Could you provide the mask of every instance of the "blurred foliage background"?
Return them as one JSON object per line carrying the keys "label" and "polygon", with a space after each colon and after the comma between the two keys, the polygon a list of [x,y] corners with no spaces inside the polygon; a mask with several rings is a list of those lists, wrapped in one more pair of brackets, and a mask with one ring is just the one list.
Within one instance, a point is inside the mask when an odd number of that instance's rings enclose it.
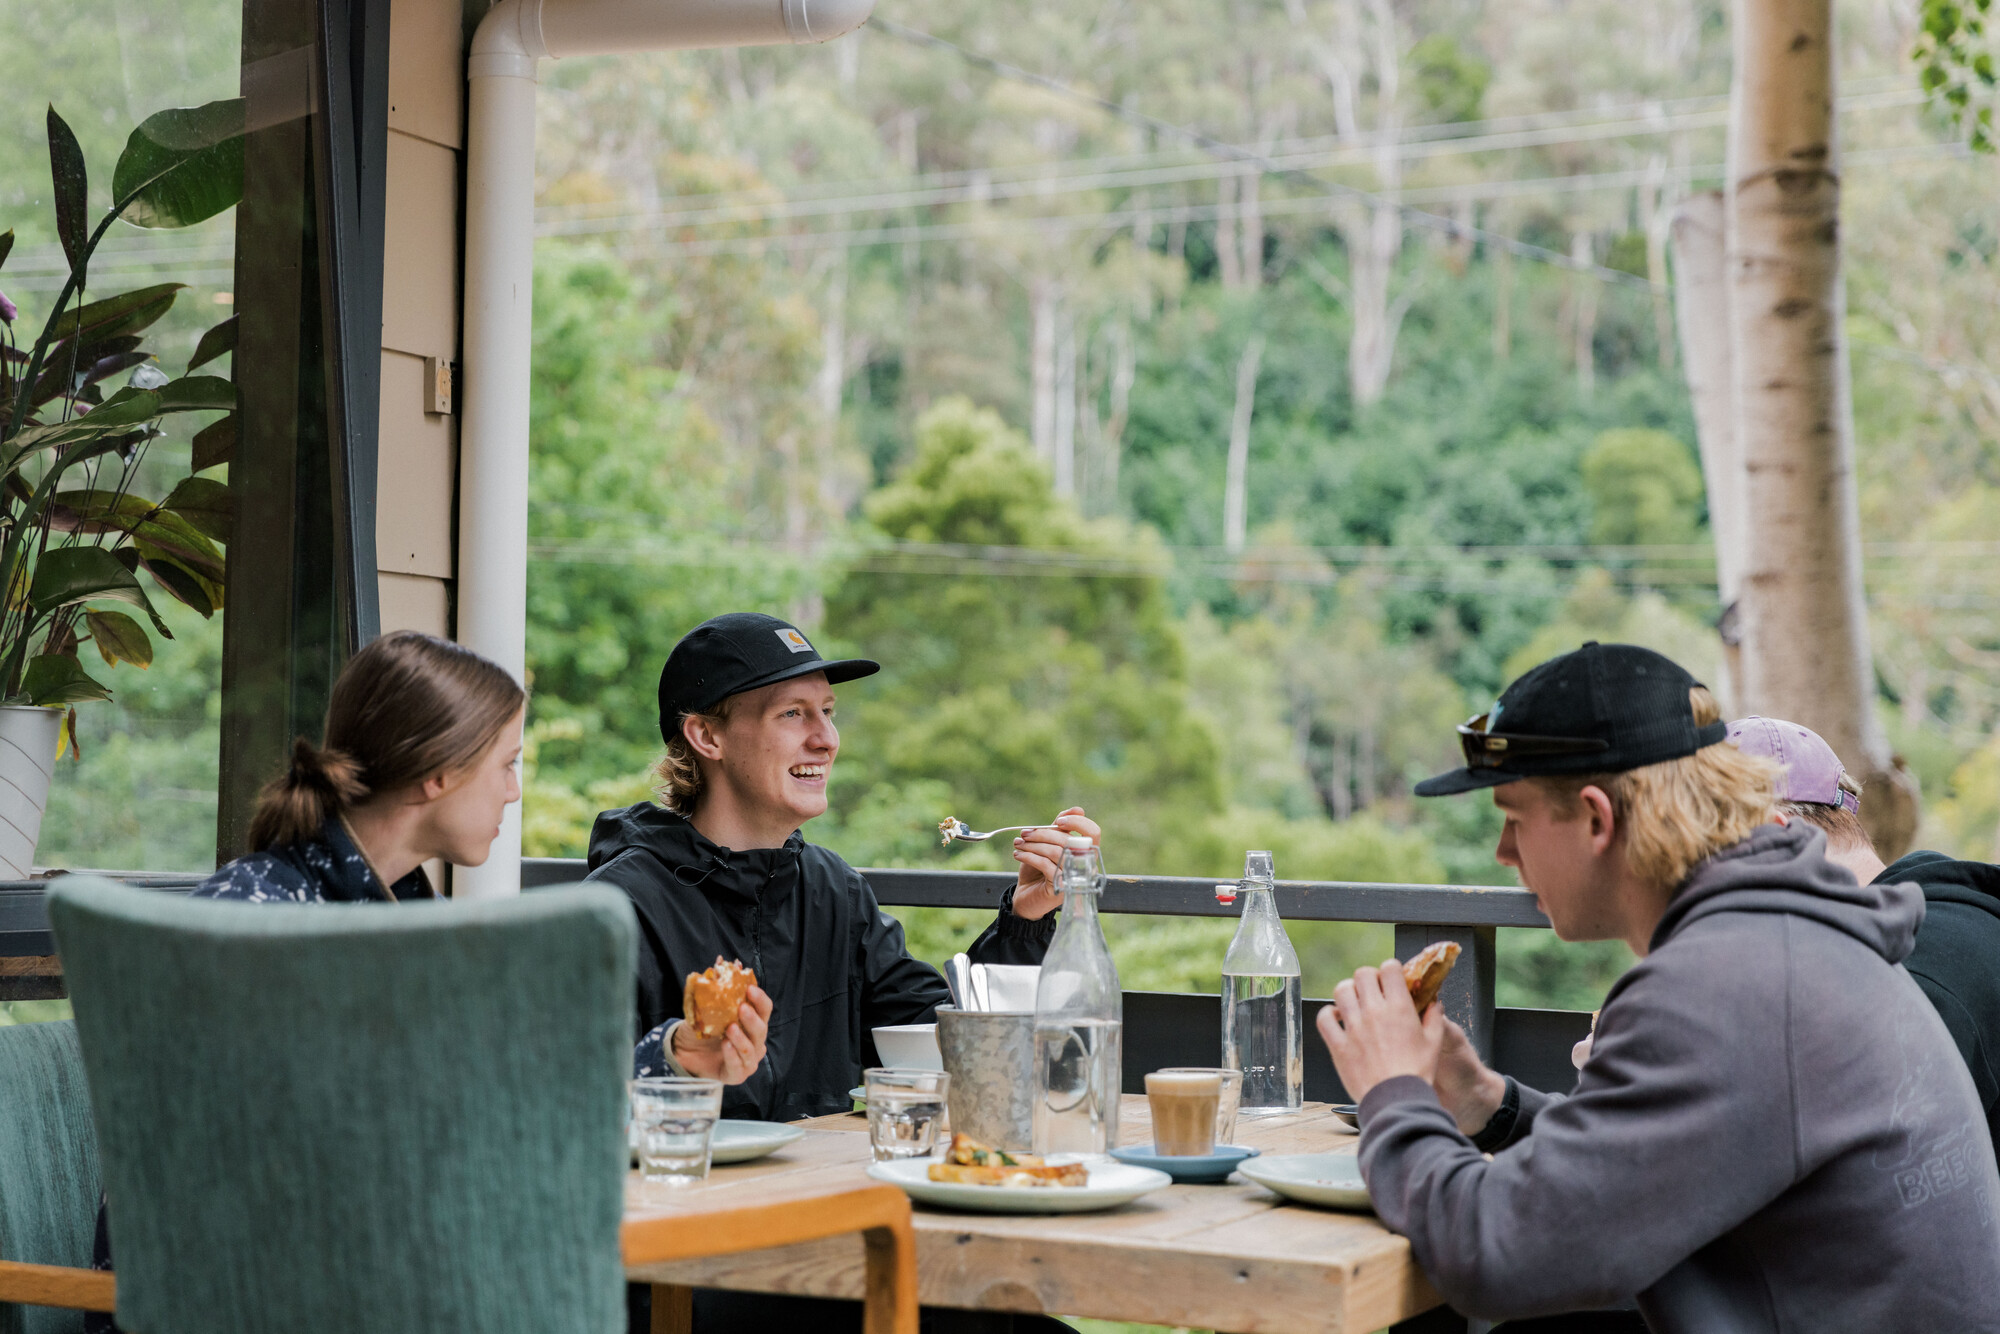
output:
{"label": "blurred foliage background", "polygon": [[[939,818],[1012,825],[1079,802],[1104,824],[1111,870],[1234,876],[1248,847],[1272,848],[1282,877],[1499,884],[1490,804],[1411,799],[1411,781],[1452,761],[1452,729],[1528,665],[1591,638],[1651,644],[1713,682],[1720,663],[1705,501],[1671,316],[1666,226],[1676,199],[1719,180],[1728,77],[1726,11],[1713,0],[1294,0],[1257,5],[884,1],[886,25],[827,46],[557,62],[545,68],[539,132],[527,834],[531,854],[581,856],[595,811],[642,799],[658,743],[654,679],[666,650],[708,614],[754,608],[798,619],[827,650],[878,656],[886,671],[845,689],[832,812],[806,831],[858,865],[999,867],[996,849],[936,847]],[[1995,178],[1927,105],[1909,62],[1913,12],[1849,4],[1842,10],[1843,176],[1858,462],[1881,711],[1925,787],[1924,845],[1988,859],[2000,828],[2000,625],[1990,548],[2000,517]],[[137,118],[234,89],[237,15],[227,0],[194,0],[165,17],[130,0],[0,0],[0,48],[19,50],[0,148],[0,223],[22,233],[0,284],[31,319],[52,288],[31,266],[48,210],[37,117],[56,101],[103,170]],[[149,672],[112,672],[116,703],[82,711],[84,756],[60,776],[41,855],[52,864],[190,869],[212,864],[219,625],[187,617]],[[1629,955],[1523,930],[1501,939],[1501,1002],[1594,1008]],[[228,302],[228,218],[166,254],[127,240],[99,282],[189,281],[160,341],[173,355]],[[1109,923],[1128,987],[1213,988],[1230,923],[1130,917]],[[1390,950],[1387,927],[1296,923],[1309,994]],[[899,910],[920,956],[944,958],[981,926],[981,914]],[[1172,126],[1246,149],[1218,156]],[[1048,76],[1068,94],[964,52]]]}

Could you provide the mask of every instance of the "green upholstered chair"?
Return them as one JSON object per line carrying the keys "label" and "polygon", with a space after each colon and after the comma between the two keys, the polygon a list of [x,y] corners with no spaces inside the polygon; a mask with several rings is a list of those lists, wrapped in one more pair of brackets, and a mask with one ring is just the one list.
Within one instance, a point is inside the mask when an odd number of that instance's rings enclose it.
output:
{"label": "green upholstered chair", "polygon": [[68,977],[98,1131],[121,1327],[149,1334],[324,1331],[615,1334],[626,1321],[620,1243],[637,931],[628,901],[613,889],[582,887],[502,901],[296,906],[189,900],[73,876],[48,890],[48,912]]}
{"label": "green upholstered chair", "polygon": [[82,1310],[10,1303],[9,1296],[86,1305],[108,1285],[105,1275],[87,1272],[91,1260],[100,1185],[87,1086],[74,1024],[65,1021],[0,1027],[0,1334],[76,1334],[83,1326]]}

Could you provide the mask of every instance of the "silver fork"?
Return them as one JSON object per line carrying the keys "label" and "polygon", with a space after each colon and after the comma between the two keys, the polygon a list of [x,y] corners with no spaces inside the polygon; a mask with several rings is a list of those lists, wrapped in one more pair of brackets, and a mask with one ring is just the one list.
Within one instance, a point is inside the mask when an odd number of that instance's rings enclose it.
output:
{"label": "silver fork", "polygon": [[955,817],[949,817],[939,824],[943,845],[948,846],[955,841],[984,842],[1001,833],[1022,831],[1045,827],[1041,825],[1033,825],[1006,827],[984,832],[975,831]]}

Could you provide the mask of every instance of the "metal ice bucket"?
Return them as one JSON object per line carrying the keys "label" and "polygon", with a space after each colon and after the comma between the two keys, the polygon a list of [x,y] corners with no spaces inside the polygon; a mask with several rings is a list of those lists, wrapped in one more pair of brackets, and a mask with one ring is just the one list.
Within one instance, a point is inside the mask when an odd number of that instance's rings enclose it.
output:
{"label": "metal ice bucket", "polygon": [[1033,1143],[1034,1069],[1034,1015],[1032,1011],[970,1012],[943,1005],[937,1008],[937,1035],[945,1069],[950,1075],[948,1102],[951,1129],[999,1149],[1029,1151]]}

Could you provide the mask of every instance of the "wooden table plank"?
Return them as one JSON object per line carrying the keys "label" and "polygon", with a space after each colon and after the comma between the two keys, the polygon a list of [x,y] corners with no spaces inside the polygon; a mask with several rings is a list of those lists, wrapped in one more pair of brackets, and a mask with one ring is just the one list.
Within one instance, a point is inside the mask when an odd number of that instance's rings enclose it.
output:
{"label": "wooden table plank", "polygon": [[[1171,1186],[1109,1213],[1055,1216],[970,1214],[915,1207],[920,1296],[929,1305],[1098,1317],[1220,1329],[1240,1334],[1362,1334],[1429,1309],[1441,1301],[1412,1260],[1407,1241],[1388,1232],[1374,1217],[1293,1206],[1252,1183],[1215,1186]],[[708,1181],[692,1188],[647,1187],[635,1174],[628,1182],[627,1218],[807,1197],[863,1182],[870,1157],[863,1117],[848,1115],[806,1120],[807,1137],[763,1160],[714,1169]],[[736,1256],[636,1266],[628,1274],[635,1281],[850,1298],[861,1296],[863,1250],[857,1236]],[[1354,1152],[1358,1138],[1321,1105],[1311,1104],[1297,1115],[1242,1120],[1237,1140],[1269,1153]],[[1147,1142],[1152,1136],[1144,1097],[1127,1096],[1121,1108],[1121,1143]]]}

